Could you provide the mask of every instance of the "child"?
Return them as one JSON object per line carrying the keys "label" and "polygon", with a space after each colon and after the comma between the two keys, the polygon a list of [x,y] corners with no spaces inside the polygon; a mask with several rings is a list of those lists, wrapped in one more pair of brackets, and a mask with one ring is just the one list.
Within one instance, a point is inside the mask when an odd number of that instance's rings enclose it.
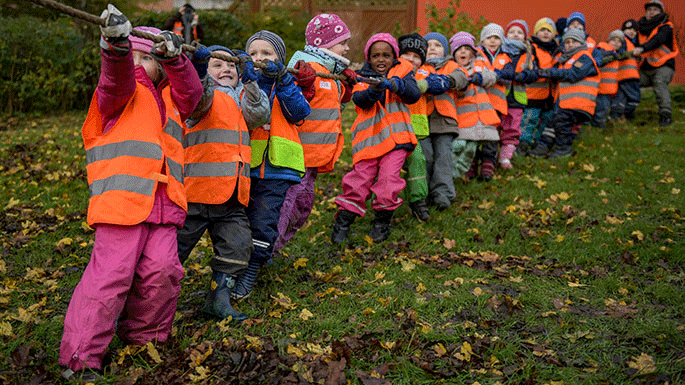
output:
{"label": "child", "polygon": [[[351,98],[353,84],[356,80],[356,74],[347,68],[351,62],[345,57],[349,49],[348,42],[351,36],[348,26],[336,14],[319,14],[308,23],[305,31],[306,43],[304,50],[295,52],[288,65],[289,68],[296,68],[302,73],[308,65],[312,76],[308,79],[298,78],[298,85],[305,86],[307,81],[311,83],[313,94],[308,99],[313,111],[297,129],[303,146],[306,171],[301,183],[293,185],[288,189],[278,224],[279,235],[274,247],[274,252],[278,252],[305,223],[313,207],[315,194],[314,189],[317,174],[332,171],[335,163],[341,154],[344,142],[341,120],[342,108]],[[315,72],[347,75],[349,81],[343,82],[336,80],[315,77]]]}
{"label": "child", "polygon": [[253,61],[266,65],[266,69],[260,70],[257,82],[259,86],[268,96],[271,103],[271,118],[269,124],[253,129],[250,134],[252,150],[250,175],[251,179],[250,199],[247,211],[251,229],[254,249],[246,271],[238,277],[230,296],[236,299],[245,298],[251,293],[260,269],[271,256],[274,243],[278,236],[278,224],[280,213],[288,188],[301,181],[301,176],[305,171],[304,155],[296,125],[309,115],[311,109],[300,89],[294,82],[295,78],[287,72],[284,63],[286,56],[286,48],[282,39],[272,32],[264,30],[251,36],[246,42],[246,51]]}
{"label": "child", "polygon": [[498,74],[501,79],[510,80],[506,91],[507,113],[501,116],[500,145],[499,164],[504,169],[512,168],[511,159],[521,136],[521,122],[523,110],[528,103],[526,89],[526,84],[535,82],[538,76],[532,69],[534,68],[533,57],[527,51],[525,40],[528,33],[528,24],[523,20],[512,20],[507,26],[502,49],[509,57],[511,65],[507,65],[508,71],[502,69]]}
{"label": "child", "polygon": [[171,32],[148,27],[138,27],[142,31],[160,35],[165,41],[153,45],[152,41],[130,36],[131,24],[121,12],[110,4],[100,17],[105,20],[100,41],[102,66],[100,78],[82,131],[87,157],[87,170],[90,195],[87,223],[95,228],[95,242],[91,258],[78,285],[75,289],[66,314],[59,363],[68,368],[62,373],[65,378],[84,381],[91,380],[102,367],[103,357],[116,329],[120,338],[127,344],[143,345],[152,340],[165,341],[170,334],[183,271],[177,255],[176,230],[183,225],[186,214],[186,198],[183,183],[183,122],[194,109],[202,94],[202,85],[189,60],[181,52],[182,38]]}
{"label": "child", "polygon": [[[230,318],[241,323],[247,316],[233,308],[230,301],[237,277],[246,270],[253,248],[246,210],[249,200],[250,184],[249,171],[251,158],[250,139],[245,116],[250,117],[251,128],[268,122],[270,111],[267,97],[256,84],[257,75],[251,62],[244,62],[243,82],[238,78],[236,66],[231,62],[216,58],[209,58],[210,53],[218,51],[233,55],[232,51],[220,46],[205,47],[198,44],[192,60],[205,89],[203,97],[196,109],[187,121],[187,130],[184,136],[185,152],[185,184],[188,201],[188,214],[183,228],[178,231],[178,249],[182,264],[207,229],[211,238],[214,255],[211,261],[212,277],[203,312],[223,319]],[[237,91],[243,94],[242,101]]]}
{"label": "child", "polygon": [[574,137],[572,130],[574,125],[588,121],[594,112],[599,83],[598,68],[586,43],[585,33],[579,28],[571,28],[566,31],[563,37],[564,49],[562,54],[556,58],[554,67],[550,69],[538,69],[538,76],[558,81],[558,89],[555,101],[555,110],[549,126],[544,129],[541,139],[530,154],[536,156],[544,156],[554,150],[549,156],[554,158],[572,155],[572,144]]}
{"label": "child", "polygon": [[482,180],[489,181],[493,174],[499,136],[497,128],[501,122],[497,112],[491,101],[491,96],[486,90],[494,86],[497,80],[497,75],[488,68],[489,62],[482,56],[476,56],[478,52],[475,46],[475,37],[467,32],[459,32],[450,39],[454,59],[459,66],[461,71],[472,80],[456,100],[457,119],[459,126],[459,138],[464,140],[477,142],[477,151],[470,170],[470,179],[474,177],[479,163],[491,165],[490,169],[481,168],[481,174]]}
{"label": "child", "polygon": [[586,20],[584,14],[580,12],[572,12],[567,19],[567,23],[566,28],[562,34],[566,31],[570,29],[575,28],[582,30],[585,37],[585,42],[592,54],[593,58],[598,66],[601,68],[602,64],[603,55],[601,51],[597,50],[597,44],[595,40],[591,37],[589,35],[586,30]]}
{"label": "child", "polygon": [[611,32],[606,42],[602,42],[598,43],[597,48],[603,54],[603,62],[600,66],[600,81],[596,103],[595,112],[591,121],[592,126],[607,129],[606,122],[610,107],[612,97],[618,93],[618,55],[617,51],[620,50],[623,44],[624,36],[623,31],[618,30]]}
{"label": "child", "polygon": [[[554,102],[552,92],[552,86],[548,78],[540,78],[535,82],[526,85],[528,103],[523,112],[521,124],[521,133],[520,142],[516,152],[520,155],[527,155],[532,144],[539,140],[543,127],[547,126],[552,115]],[[555,39],[556,29],[554,21],[549,18],[540,18],[534,26],[534,33],[531,39],[532,54],[537,68],[551,68],[553,64],[553,58],[558,53],[559,47]]]}
{"label": "child", "polygon": [[458,133],[457,116],[455,105],[456,92],[453,88],[458,84],[463,88],[468,81],[450,56],[449,43],[443,35],[434,32],[425,35],[428,45],[426,64],[431,73],[430,84],[444,79],[447,83],[448,88],[432,87],[428,90],[427,101],[427,111],[430,135],[421,140],[421,146],[426,159],[426,165],[429,188],[429,198],[438,210],[444,210],[448,208],[456,197],[454,182],[453,142]]}
{"label": "child", "polygon": [[413,151],[417,141],[412,128],[410,114],[407,105],[417,102],[421,95],[414,78],[412,65],[404,59],[400,59],[397,41],[390,34],[380,33],[372,36],[367,42],[365,49],[366,62],[358,74],[365,77],[379,79],[372,87],[367,83],[359,83],[354,87],[352,99],[356,106],[357,115],[351,131],[352,138],[353,169],[342,178],[343,192],[335,201],[338,207],[331,237],[333,244],[341,244],[347,239],[350,228],[357,216],[363,216],[366,211],[366,201],[374,192],[375,198],[372,202],[375,214],[370,235],[374,242],[380,242],[388,238],[390,231],[390,224],[394,210],[403,204],[399,194],[407,183],[400,176],[400,171],[408,155]]}
{"label": "child", "polygon": [[640,84],[640,78],[638,70],[638,60],[631,54],[635,47],[637,36],[637,23],[633,20],[629,20],[623,23],[624,40],[620,49],[624,56],[618,62],[618,91],[612,100],[610,117],[620,122],[631,121],[635,116],[635,110],[639,104],[641,99]]}

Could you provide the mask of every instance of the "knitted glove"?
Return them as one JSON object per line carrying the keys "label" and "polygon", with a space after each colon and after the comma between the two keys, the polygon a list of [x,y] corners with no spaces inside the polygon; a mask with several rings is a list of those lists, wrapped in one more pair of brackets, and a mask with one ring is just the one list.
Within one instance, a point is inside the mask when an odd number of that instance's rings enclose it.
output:
{"label": "knitted glove", "polygon": [[429,87],[427,82],[426,79],[420,79],[415,81],[419,90],[421,94],[425,94],[428,90]]}
{"label": "knitted glove", "polygon": [[354,86],[357,82],[357,75],[355,72],[348,68],[347,68],[340,73],[345,76],[347,78],[346,83],[351,86]]}
{"label": "knitted glove", "polygon": [[474,72],[471,76],[470,78],[470,82],[475,85],[480,86],[482,86],[483,82],[483,78],[480,72]]}
{"label": "knitted glove", "polygon": [[275,79],[278,84],[280,81],[287,73],[287,68],[280,62],[267,61],[267,67],[264,69],[262,69],[262,73],[265,77]]}
{"label": "knitted glove", "polygon": [[128,38],[132,29],[132,25],[125,15],[110,3],[107,8],[102,13],[100,17],[105,20],[105,26],[100,26],[101,34],[100,45],[102,49],[122,53],[127,53],[129,49],[130,45]]}
{"label": "knitted glove", "polygon": [[298,86],[302,89],[303,94],[307,100],[307,101],[311,101],[315,95],[315,88],[316,72],[312,66],[303,60],[299,60],[294,67],[298,72],[295,76]]}
{"label": "knitted glove", "polygon": [[173,60],[182,54],[182,46],[184,41],[182,37],[170,31],[162,31],[159,35],[165,40],[154,44],[151,54],[158,60],[163,62]]}
{"label": "knitted glove", "polygon": [[499,78],[503,80],[514,80],[515,73],[515,69],[513,65],[505,65],[503,69],[495,69],[495,71],[498,77]]}
{"label": "knitted glove", "polygon": [[455,71],[449,75],[451,79],[454,84],[454,88],[460,91],[464,90],[468,87],[470,83],[470,79],[468,77],[463,71],[459,70]]}
{"label": "knitted glove", "polygon": [[494,86],[497,81],[497,75],[492,71],[487,69],[483,69],[480,73],[481,73],[482,79],[482,87],[487,88]]}
{"label": "knitted glove", "polygon": [[390,91],[396,94],[402,94],[404,91],[405,86],[404,84],[404,80],[399,77],[395,76],[391,77],[393,78],[388,79],[391,84]]}
{"label": "knitted glove", "polygon": [[516,72],[514,77],[514,81],[521,83],[532,83],[536,81],[537,81],[538,77],[537,72],[533,70],[524,70],[520,72]]}
{"label": "knitted glove", "polygon": [[196,49],[191,58],[191,61],[200,79],[206,77],[208,65],[211,53],[207,47],[197,42],[193,42],[192,46],[193,45]]}
{"label": "knitted glove", "polygon": [[443,93],[450,89],[451,84],[450,79],[448,76],[436,74],[437,73],[430,73],[425,79],[428,84],[428,92],[434,95],[438,95]]}
{"label": "knitted glove", "polygon": [[537,70],[537,74],[539,78],[550,78],[551,68],[540,68]]}
{"label": "knitted glove", "polygon": [[251,58],[251,56],[244,52],[241,52],[238,56],[240,60],[239,66],[241,70],[241,81],[245,84],[250,82],[257,81],[258,75],[255,69],[254,64]]}

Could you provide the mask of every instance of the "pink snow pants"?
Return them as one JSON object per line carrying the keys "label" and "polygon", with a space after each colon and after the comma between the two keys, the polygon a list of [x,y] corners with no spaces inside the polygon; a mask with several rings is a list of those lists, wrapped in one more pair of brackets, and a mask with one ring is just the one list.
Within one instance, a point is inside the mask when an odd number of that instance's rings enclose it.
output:
{"label": "pink snow pants", "polygon": [[95,229],[95,241],[91,259],[71,299],[64,322],[64,333],[60,348],[59,363],[76,371],[84,368],[101,369],[103,357],[116,329],[120,338],[128,344],[143,345],[152,340],[165,341],[169,336],[180,290],[180,280],[185,276],[177,254],[177,227],[170,224],[142,224],[127,226],[100,224]]}
{"label": "pink snow pants", "polygon": [[342,178],[343,194],[336,197],[335,201],[339,208],[347,210],[362,216],[366,213],[366,201],[373,192],[376,196],[372,203],[373,210],[395,210],[404,202],[399,196],[400,192],[406,187],[406,182],[399,174],[407,156],[412,152],[402,149],[391,151],[378,158],[363,160],[353,165],[353,169]]}
{"label": "pink snow pants", "polygon": [[508,108],[508,114],[501,117],[501,124],[500,143],[502,146],[507,145],[511,145],[518,146],[521,134],[521,123],[523,110],[519,108]]}

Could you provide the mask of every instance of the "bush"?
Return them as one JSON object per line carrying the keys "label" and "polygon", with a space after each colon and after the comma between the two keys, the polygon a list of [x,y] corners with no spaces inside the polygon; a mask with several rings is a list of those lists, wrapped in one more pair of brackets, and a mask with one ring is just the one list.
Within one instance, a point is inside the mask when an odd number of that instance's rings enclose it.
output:
{"label": "bush", "polygon": [[477,19],[470,16],[464,12],[457,12],[461,0],[450,0],[449,6],[441,10],[431,3],[426,6],[426,15],[430,32],[438,32],[444,35],[449,39],[454,34],[461,31],[469,32],[476,37],[476,42],[478,42],[478,38],[480,31],[488,22],[482,15]]}

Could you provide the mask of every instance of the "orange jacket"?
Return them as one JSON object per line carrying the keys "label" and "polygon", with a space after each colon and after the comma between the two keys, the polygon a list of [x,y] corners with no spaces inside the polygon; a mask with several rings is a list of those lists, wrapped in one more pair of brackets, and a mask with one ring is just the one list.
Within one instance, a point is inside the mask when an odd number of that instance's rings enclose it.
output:
{"label": "orange jacket", "polygon": [[[550,83],[548,79],[544,78],[540,78],[535,82],[526,85],[526,91],[528,99],[535,100],[546,100],[550,95]],[[540,48],[536,43],[531,43],[534,48],[535,56],[537,59],[539,68],[552,68],[553,64],[553,58],[551,54],[545,50]]]}
{"label": "orange jacket", "polygon": [[[559,82],[557,92],[557,100],[561,108],[566,109],[582,110],[592,115],[594,114],[600,79],[599,75],[594,75],[583,79],[575,83],[563,82]],[[599,70],[596,63],[592,57],[591,49],[586,49],[577,53],[558,68],[565,69],[571,69],[576,60],[584,55],[588,56],[593,62],[598,74]]]}
{"label": "orange jacket", "polygon": [[[344,139],[341,122],[341,106],[342,86],[339,87],[335,80],[322,78],[316,78],[315,83],[315,96],[309,103],[311,107],[311,112],[305,119],[303,124],[297,128],[304,152],[305,167],[317,167],[319,172],[329,172],[333,170],[335,163],[340,156],[344,145]],[[317,73],[331,73],[328,69],[319,63],[309,62]]]}
{"label": "orange jacket", "polygon": [[[364,109],[356,106],[357,116],[351,129],[353,162],[355,164],[362,160],[378,158],[393,150],[397,145],[410,143],[414,145],[418,143],[412,127],[410,114],[408,106],[404,104],[398,95],[386,90],[384,106],[378,101],[374,103],[372,108]],[[400,63],[391,68],[387,75],[388,78],[395,76],[402,78],[413,71],[413,66],[404,59],[399,59]],[[370,86],[366,83],[356,83],[353,93],[365,90]]]}
{"label": "orange jacket", "polygon": [[[457,115],[457,121],[460,128],[474,127],[479,121],[485,125],[498,126],[500,122],[497,112],[491,102],[491,97],[483,87],[470,84],[462,95],[456,99]],[[468,71],[460,66],[460,69],[466,73],[467,77],[469,76]]]}
{"label": "orange jacket", "polygon": [[[618,78],[617,80],[619,64],[618,60],[614,60],[599,68],[600,80],[598,93],[606,95],[615,95],[618,91]],[[602,41],[596,46],[606,51],[614,51],[614,48],[606,42]]]}
{"label": "orange jacket", "polygon": [[211,107],[205,116],[192,128],[188,128],[184,136],[185,157],[184,176],[187,197],[189,202],[208,204],[222,204],[229,200],[237,187],[237,196],[240,203],[247,207],[249,201],[250,183],[249,175],[251,156],[250,139],[247,127],[239,108],[233,98],[220,91],[215,91]]}
{"label": "orange jacket", "polygon": [[[456,120],[457,117],[455,100],[457,96],[456,90],[451,89],[444,93],[437,95],[427,95],[426,99],[427,101],[426,107],[427,115],[430,116],[437,108],[438,113],[443,116],[449,117]],[[449,60],[445,65],[436,71],[431,65],[431,72],[435,72],[441,75],[448,75],[459,69],[458,64],[452,60]]]}
{"label": "orange jacket", "polygon": [[[629,58],[618,61],[618,71],[617,78],[619,82],[623,80],[632,79],[639,79],[638,62],[634,57],[630,56]],[[624,38],[626,43],[626,51],[629,52],[635,48],[633,43],[628,38]]]}
{"label": "orange jacket", "polygon": [[[174,24],[172,32],[183,37],[184,37],[184,27],[182,21],[175,21]],[[193,39],[194,41],[198,41],[197,32],[197,27],[193,27],[192,30]]]}
{"label": "orange jacket", "polygon": [[187,210],[187,206],[183,181],[183,151],[182,138],[184,125],[170,98],[170,88],[166,87],[161,93],[167,108],[167,124],[162,128],[158,104],[152,92],[138,82],[134,93],[114,126],[104,135],[97,99],[93,97],[88,114],[82,128],[82,133],[87,159],[87,173],[90,195],[87,218],[89,226],[100,223],[120,225],[133,225],[141,223],[151,214],[158,182],[167,183],[167,196],[182,209]]}
{"label": "orange jacket", "polygon": [[[508,104],[506,98],[506,91],[507,85],[499,81],[495,85],[487,89],[486,91],[490,97],[492,106],[502,115],[506,115],[508,112]],[[476,57],[476,60],[474,64],[474,70],[479,73],[484,67],[492,71],[496,69],[501,69],[512,60],[510,58],[507,54],[503,53],[498,54],[494,59],[493,63],[490,63],[485,54],[481,51],[482,58]]]}
{"label": "orange jacket", "polygon": [[668,25],[673,29],[672,38],[672,46],[675,51],[671,51],[666,45],[662,45],[657,48],[650,51],[643,52],[641,56],[647,63],[653,67],[659,67],[664,65],[669,60],[676,57],[679,53],[678,45],[675,37],[676,33],[673,24],[669,21],[654,28],[649,36],[639,34],[639,42],[641,45],[652,39],[657,33],[659,28],[664,25]]}

